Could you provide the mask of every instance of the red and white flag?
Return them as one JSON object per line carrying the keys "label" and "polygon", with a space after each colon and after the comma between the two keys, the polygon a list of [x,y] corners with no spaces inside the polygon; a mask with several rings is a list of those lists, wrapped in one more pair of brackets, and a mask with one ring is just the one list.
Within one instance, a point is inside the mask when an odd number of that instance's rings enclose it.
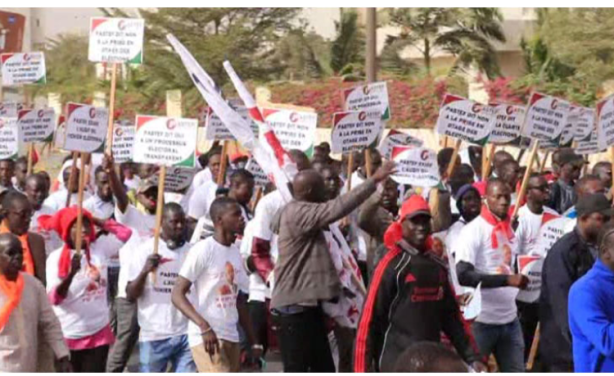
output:
{"label": "red and white flag", "polygon": [[193,82],[207,103],[213,111],[222,121],[231,133],[244,147],[248,149],[261,167],[274,182],[286,202],[290,201],[292,197],[288,185],[296,171],[296,166],[282,147],[272,130],[264,121],[253,99],[228,62],[224,64],[227,71],[230,71],[231,78],[241,98],[249,110],[250,116],[257,122],[268,145],[263,145],[254,134],[250,127],[250,123],[229,106],[220,94],[214,81],[198,63],[191,54],[172,34],[168,34],[167,39],[181,59]]}

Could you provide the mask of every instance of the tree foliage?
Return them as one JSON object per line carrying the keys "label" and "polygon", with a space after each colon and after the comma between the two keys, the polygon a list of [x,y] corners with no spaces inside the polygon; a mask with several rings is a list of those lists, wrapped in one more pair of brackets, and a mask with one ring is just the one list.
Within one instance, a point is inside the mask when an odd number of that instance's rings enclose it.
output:
{"label": "tree foliage", "polygon": [[349,65],[362,65],[364,60],[365,38],[364,32],[358,22],[358,14],[353,10],[343,10],[340,21],[335,23],[336,31],[335,39],[332,41],[330,66],[335,73],[338,74],[347,69]]}
{"label": "tree foliage", "polygon": [[398,54],[410,45],[422,54],[425,70],[430,73],[433,58],[438,53],[445,52],[454,56],[455,60],[450,73],[474,65],[489,77],[499,76],[499,68],[493,42],[505,42],[505,37],[501,24],[503,18],[497,8],[393,8],[385,10],[388,25],[398,27],[401,31],[398,36],[389,36],[385,46]]}

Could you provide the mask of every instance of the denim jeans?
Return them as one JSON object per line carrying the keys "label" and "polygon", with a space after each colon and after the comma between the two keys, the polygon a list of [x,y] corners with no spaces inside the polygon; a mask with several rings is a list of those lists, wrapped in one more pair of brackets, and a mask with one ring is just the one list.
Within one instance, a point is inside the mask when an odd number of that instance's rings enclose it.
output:
{"label": "denim jeans", "polygon": [[139,343],[140,369],[140,373],[148,373],[152,372],[159,373],[166,372],[170,363],[170,372],[185,373],[192,373],[196,372],[196,368],[188,342],[188,335],[181,335],[161,340],[142,342]]}
{"label": "denim jeans", "polygon": [[500,372],[525,372],[524,355],[524,341],[520,324],[518,318],[507,324],[498,325],[494,324],[487,324],[476,322],[472,323],[472,330],[480,352],[482,356],[487,357],[494,354]]}

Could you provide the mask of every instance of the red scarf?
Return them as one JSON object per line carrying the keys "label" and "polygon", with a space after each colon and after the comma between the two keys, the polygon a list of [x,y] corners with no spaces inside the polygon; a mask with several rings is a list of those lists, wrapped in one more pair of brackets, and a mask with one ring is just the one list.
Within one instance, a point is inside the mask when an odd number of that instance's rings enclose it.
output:
{"label": "red scarf", "polygon": [[[33,257],[29,246],[28,237],[28,232],[20,236],[14,235],[17,236],[21,243],[23,251],[23,266],[22,271],[34,276],[35,274],[35,267]],[[5,219],[0,225],[0,234],[5,233],[11,233],[11,232],[6,223]]]}
{"label": "red scarf", "polygon": [[[64,242],[64,245],[59,260],[58,271],[58,275],[61,280],[69,274],[71,263],[71,249],[68,245],[70,236],[70,230],[73,224],[76,223],[78,210],[76,206],[73,207],[65,208],[57,212],[53,216],[47,215],[43,215],[38,218],[39,226],[43,229],[48,231],[52,230],[56,231]],[[89,237],[83,239],[83,248],[88,266],[91,261],[89,246],[95,239],[95,230],[91,213],[83,209],[82,214],[84,219],[88,219],[91,227]]]}
{"label": "red scarf", "polygon": [[491,234],[492,248],[496,250],[499,246],[497,236],[497,232],[500,232],[510,241],[515,237],[511,227],[509,216],[503,221],[502,221],[495,217],[485,205],[482,205],[480,216],[488,223],[494,226]]}
{"label": "red scarf", "polygon": [[10,281],[6,279],[5,275],[0,275],[0,290],[7,298],[6,302],[0,307],[0,331],[2,331],[7,323],[13,310],[18,306],[21,300],[24,284],[24,279],[21,273],[19,273],[16,281]]}

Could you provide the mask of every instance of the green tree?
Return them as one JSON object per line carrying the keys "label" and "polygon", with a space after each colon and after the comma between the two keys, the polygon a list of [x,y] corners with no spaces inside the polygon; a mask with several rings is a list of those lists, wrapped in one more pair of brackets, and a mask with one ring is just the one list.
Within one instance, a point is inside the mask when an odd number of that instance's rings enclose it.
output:
{"label": "green tree", "polygon": [[394,8],[384,10],[388,25],[401,29],[399,36],[389,36],[386,45],[396,47],[396,51],[400,52],[408,46],[415,48],[422,54],[424,66],[428,74],[430,74],[433,56],[439,52],[446,52],[454,56],[455,60],[451,72],[455,72],[457,69],[474,65],[489,77],[499,75],[499,68],[493,42],[504,42],[505,38],[501,23],[503,19],[499,11],[495,8]]}
{"label": "green tree", "polygon": [[[167,33],[171,33],[185,45],[218,85],[223,86],[229,81],[222,64],[224,60],[230,60],[243,79],[267,80],[280,77],[283,72],[283,66],[275,57],[275,46],[288,32],[294,29],[299,9],[295,8],[160,8],[152,11],[140,9],[139,13],[145,20],[145,28],[144,63],[140,75],[142,94],[148,98],[163,98],[165,91],[179,89],[183,94],[184,111],[192,117],[196,114],[198,108],[203,106],[202,98],[192,83],[180,60],[170,48],[166,38]],[[116,8],[103,10],[110,16],[126,16],[122,11]]]}
{"label": "green tree", "polygon": [[358,14],[353,10],[344,10],[341,14],[341,18],[339,22],[335,22],[336,36],[331,45],[331,58],[330,65],[334,73],[338,74],[345,70],[349,70],[351,65],[362,65],[364,60],[365,36],[363,31],[358,23]]}
{"label": "green tree", "polygon": [[291,31],[282,39],[276,44],[276,53],[275,58],[283,67],[284,75],[280,78],[292,80],[318,79],[331,74],[331,70],[328,66],[330,55],[330,43],[319,35],[313,32],[306,32],[304,26]]}
{"label": "green tree", "polygon": [[47,85],[33,86],[28,86],[28,90],[35,96],[51,93],[60,93],[62,104],[69,101],[80,102],[90,102],[94,92],[103,86],[96,77],[96,66],[88,60],[88,36],[77,34],[62,34],[55,39],[49,40],[44,49],[47,74]]}

